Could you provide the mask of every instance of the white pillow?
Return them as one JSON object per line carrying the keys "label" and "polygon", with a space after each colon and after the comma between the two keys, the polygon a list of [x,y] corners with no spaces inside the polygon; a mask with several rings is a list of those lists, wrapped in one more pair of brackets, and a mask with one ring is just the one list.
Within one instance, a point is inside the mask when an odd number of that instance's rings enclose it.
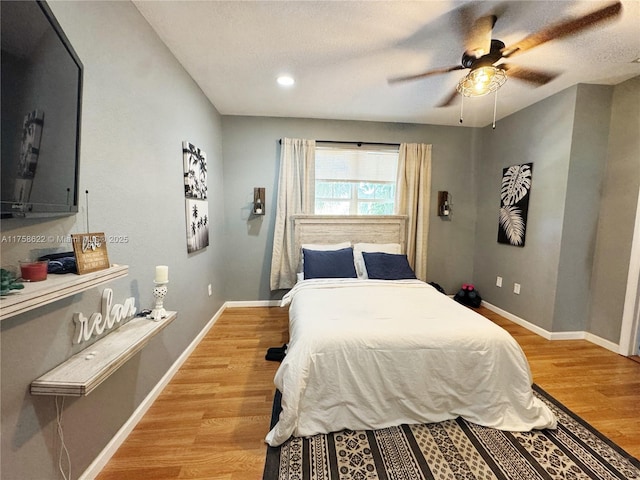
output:
{"label": "white pillow", "polygon": [[310,250],[325,251],[329,251],[338,250],[350,247],[352,243],[348,242],[337,243],[333,244],[301,244],[301,248]]}
{"label": "white pillow", "polygon": [[360,279],[367,279],[368,277],[362,252],[373,253],[383,253],[398,254],[402,253],[400,244],[396,243],[379,244],[373,243],[356,243],[354,246],[354,260],[357,274]]}
{"label": "white pillow", "polygon": [[[322,251],[326,251],[341,250],[341,249],[351,247],[351,242],[341,242],[343,243],[327,244],[302,244],[301,246],[299,266],[298,265],[297,273],[299,274],[303,272],[303,267],[304,261],[302,248],[303,249]],[[298,281],[300,278],[298,275]]]}

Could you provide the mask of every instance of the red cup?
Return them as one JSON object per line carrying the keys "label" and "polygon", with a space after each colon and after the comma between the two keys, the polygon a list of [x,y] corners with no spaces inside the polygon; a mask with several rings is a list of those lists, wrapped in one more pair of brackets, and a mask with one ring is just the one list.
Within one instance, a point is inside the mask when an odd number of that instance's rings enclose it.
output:
{"label": "red cup", "polygon": [[30,282],[34,282],[46,280],[47,276],[48,260],[38,261],[30,261],[27,260],[23,261],[19,261],[20,265],[21,276],[22,280]]}

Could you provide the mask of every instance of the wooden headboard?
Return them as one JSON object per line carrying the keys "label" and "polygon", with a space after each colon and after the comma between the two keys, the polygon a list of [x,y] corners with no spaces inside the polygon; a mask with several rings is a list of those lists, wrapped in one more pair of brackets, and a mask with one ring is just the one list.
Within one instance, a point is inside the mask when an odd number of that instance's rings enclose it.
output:
{"label": "wooden headboard", "polygon": [[293,217],[296,251],[300,252],[301,244],[329,244],[349,241],[353,244],[358,243],[400,243],[402,253],[406,252],[406,236],[407,216],[403,215],[375,216],[336,216],[314,215],[297,215]]}

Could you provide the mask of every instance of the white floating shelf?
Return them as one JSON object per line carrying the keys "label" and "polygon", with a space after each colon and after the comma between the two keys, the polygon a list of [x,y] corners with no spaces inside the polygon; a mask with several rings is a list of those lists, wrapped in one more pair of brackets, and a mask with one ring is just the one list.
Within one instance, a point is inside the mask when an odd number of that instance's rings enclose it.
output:
{"label": "white floating shelf", "polygon": [[23,290],[17,290],[5,297],[0,297],[0,321],[81,292],[102,284],[128,275],[128,265],[114,265],[110,268],[82,275],[72,274],[65,274],[61,275],[51,274],[42,282],[25,282]]}
{"label": "white floating shelf", "polygon": [[52,370],[35,380],[31,384],[31,394],[36,395],[86,396],[147,344],[149,340],[161,331],[177,317],[177,312],[167,312],[167,317],[157,321],[151,320],[144,317],[136,317],[70,358]]}

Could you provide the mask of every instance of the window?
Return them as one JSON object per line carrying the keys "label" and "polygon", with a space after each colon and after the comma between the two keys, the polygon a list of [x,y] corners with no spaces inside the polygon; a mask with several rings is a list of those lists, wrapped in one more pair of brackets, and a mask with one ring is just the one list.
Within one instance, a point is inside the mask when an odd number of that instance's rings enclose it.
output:
{"label": "window", "polygon": [[395,213],[395,202],[398,155],[398,148],[367,146],[360,147],[327,145],[316,147],[315,167],[315,214],[340,215],[391,215]]}

